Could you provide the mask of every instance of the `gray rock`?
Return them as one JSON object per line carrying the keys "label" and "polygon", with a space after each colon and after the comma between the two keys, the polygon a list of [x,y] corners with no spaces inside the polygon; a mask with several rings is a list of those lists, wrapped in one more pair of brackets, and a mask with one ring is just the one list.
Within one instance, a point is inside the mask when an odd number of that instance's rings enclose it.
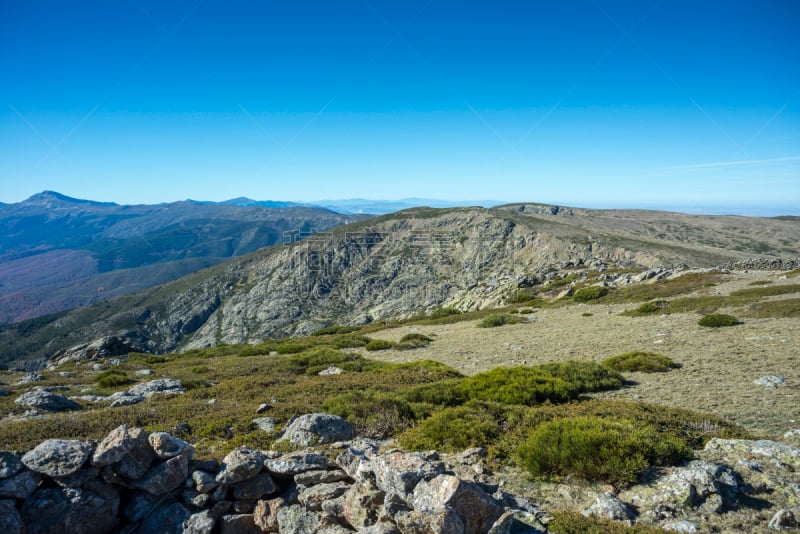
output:
{"label": "gray rock", "polygon": [[538,520],[534,514],[520,510],[510,510],[503,513],[493,525],[488,532],[488,534],[546,534],[548,529]]}
{"label": "gray rock", "polygon": [[90,449],[89,445],[77,440],[50,439],[41,443],[22,457],[22,463],[31,470],[53,477],[63,477],[74,473],[79,470],[88,457]]}
{"label": "gray rock", "polygon": [[287,424],[279,441],[287,441],[297,447],[307,447],[315,445],[333,443],[333,442],[352,439],[355,435],[354,427],[346,420],[336,415],[321,413],[307,414],[291,419]]}
{"label": "gray rock", "polygon": [[271,405],[266,403],[261,403],[256,410],[256,413],[259,414],[263,413],[273,408],[272,407]]}
{"label": "gray rock", "polygon": [[69,475],[61,477],[53,477],[53,480],[59,485],[63,487],[73,488],[77,488],[82,486],[91,480],[97,478],[100,472],[100,468],[93,466],[86,466]]}
{"label": "gray rock", "polygon": [[788,466],[795,470],[800,470],[800,447],[795,447],[785,444],[769,440],[744,440],[712,438],[706,445],[705,451],[717,451],[732,455],[738,455],[743,457],[758,456],[765,457],[778,467]]}
{"label": "gray rock", "polygon": [[140,521],[156,509],[161,502],[162,498],[143,491],[133,491],[129,498],[123,510],[123,516],[132,522],[136,522]]}
{"label": "gray rock", "polygon": [[287,506],[286,501],[281,497],[268,500],[259,500],[256,505],[254,512],[254,523],[264,532],[278,532],[279,527],[278,522],[277,515],[280,508]]}
{"label": "gray rock", "polygon": [[488,531],[503,512],[501,507],[475,483],[462,480],[455,476],[443,474],[429,480],[423,480],[415,486],[412,503],[415,510],[431,510],[452,509],[464,518],[466,534],[477,534]]}
{"label": "gray rock", "polygon": [[363,528],[377,523],[386,494],[379,490],[369,483],[357,483],[350,487],[344,495],[343,504],[343,516],[348,523],[355,528]]}
{"label": "gray rock", "polygon": [[320,376],[338,375],[342,373],[343,372],[342,368],[336,366],[332,366],[316,373]]}
{"label": "gray rock", "polygon": [[798,527],[798,523],[792,511],[785,509],[781,509],[773,515],[768,524],[768,529],[780,530]]}
{"label": "gray rock", "polygon": [[0,531],[4,534],[24,534],[25,530],[22,520],[13,500],[0,500]]}
{"label": "gray rock", "polygon": [[193,449],[193,447],[187,443],[164,432],[154,432],[149,435],[148,439],[151,446],[157,457],[161,459],[166,459],[174,457],[184,453],[189,449]]}
{"label": "gray rock", "polygon": [[383,506],[386,513],[390,518],[401,512],[407,512],[411,510],[411,508],[403,497],[395,493],[387,493],[385,496]]}
{"label": "gray rock", "polygon": [[134,375],[143,376],[149,376],[154,374],[154,371],[151,369],[142,369],[135,371]]}
{"label": "gray rock", "polygon": [[292,477],[300,473],[308,471],[324,469],[329,468],[329,462],[324,456],[313,453],[292,453],[273,459],[266,459],[263,463],[267,470],[278,477]]}
{"label": "gray rock", "polygon": [[452,509],[445,509],[403,512],[399,513],[395,518],[396,523],[398,527],[403,534],[464,534],[467,530],[464,518]]}
{"label": "gray rock", "polygon": [[317,484],[339,482],[348,480],[349,476],[343,471],[339,469],[334,470],[315,470],[298,473],[294,478],[295,482],[299,485],[311,486]]}
{"label": "gray rock", "polygon": [[305,506],[308,510],[316,512],[322,511],[322,503],[326,501],[335,499],[343,495],[348,490],[349,486],[343,483],[324,483],[313,486],[298,488],[298,499],[301,505]]}
{"label": "gray rock", "polygon": [[271,432],[275,429],[276,425],[274,417],[260,417],[252,419],[252,421],[256,426],[260,430],[267,432]]}
{"label": "gray rock", "polygon": [[188,476],[188,467],[190,456],[189,454],[184,454],[169,459],[157,464],[149,469],[143,478],[133,482],[134,487],[144,490],[154,495],[161,495],[172,491],[182,486]]}
{"label": "gray rock", "polygon": [[671,532],[676,532],[684,534],[691,534],[701,532],[700,526],[694,522],[686,520],[670,520],[672,521],[667,521],[659,525],[663,530]]}
{"label": "gray rock", "polygon": [[121,461],[137,443],[126,425],[121,425],[110,432],[97,447],[92,457],[91,463],[96,466],[103,466],[112,464]]}
{"label": "gray rock", "polygon": [[215,478],[215,476],[205,471],[197,469],[192,474],[192,479],[198,492],[205,493],[210,493],[219,485]]}
{"label": "gray rock", "polygon": [[21,385],[34,382],[46,380],[44,376],[33,372],[31,372],[24,375],[17,381],[17,385]]}
{"label": "gray rock", "polygon": [[180,503],[174,502],[159,507],[145,517],[140,526],[137,532],[144,533],[173,534],[183,534],[184,523],[191,517],[191,513]]}
{"label": "gray rock", "polygon": [[410,453],[396,452],[390,454],[378,456],[372,460],[371,466],[375,474],[375,480],[378,488],[387,493],[396,493],[402,495],[408,495],[421,480],[430,480],[444,472],[444,464],[440,462],[432,462],[419,453]]}
{"label": "gray rock", "polygon": [[43,389],[35,389],[21,394],[15,401],[16,404],[20,405],[48,411],[60,411],[81,410],[81,406],[77,403],[61,395],[47,391]]}
{"label": "gray rock", "polygon": [[773,375],[767,375],[754,380],[754,383],[768,388],[775,388],[781,386],[785,383],[784,377]]}
{"label": "gray rock", "polygon": [[2,450],[0,453],[0,479],[4,479],[13,476],[21,470],[23,466],[16,452]]}
{"label": "gray rock", "polygon": [[145,401],[145,397],[138,395],[132,395],[125,392],[125,394],[119,396],[112,401],[109,406],[112,408],[126,406],[140,403]]}
{"label": "gray rock", "polygon": [[66,534],[86,534],[87,526],[91,526],[91,532],[101,534],[111,532],[116,528],[119,498],[116,492],[108,485],[98,482],[90,488],[52,488],[40,489],[24,502],[21,513],[22,520],[28,533],[43,532],[56,532]]}
{"label": "gray rock", "polygon": [[303,507],[299,505],[279,507],[277,514],[278,531],[282,534],[306,534],[316,532],[320,526],[321,520],[320,515],[307,510]]}
{"label": "gray rock", "polygon": [[264,472],[257,475],[253,478],[231,486],[232,487],[234,499],[239,500],[256,500],[274,494],[280,490],[273,480],[269,473]]}
{"label": "gray rock", "polygon": [[629,505],[623,502],[614,495],[608,492],[604,492],[596,498],[595,502],[588,508],[581,513],[585,516],[592,516],[617,521],[626,522],[626,524],[631,524],[636,515]]}
{"label": "gray rock", "polygon": [[265,459],[263,454],[259,451],[244,447],[240,447],[231,452],[223,459],[222,468],[216,477],[216,481],[221,484],[229,485],[245,481],[255,477],[263,468]]}
{"label": "gray rock", "polygon": [[358,529],[359,534],[401,534],[400,530],[399,530],[395,524],[388,522],[379,522],[375,524],[365,527]]}
{"label": "gray rock", "polygon": [[261,534],[261,528],[257,527],[254,521],[253,514],[232,514],[230,515],[225,515],[220,518],[221,534]]}
{"label": "gray rock", "polygon": [[179,380],[168,378],[161,378],[135,385],[127,390],[130,395],[140,396],[148,398],[155,394],[178,394],[185,393]]}
{"label": "gray rock", "polygon": [[0,480],[0,498],[26,499],[34,493],[39,483],[43,479],[41,474],[28,470],[24,470],[11,477]]}
{"label": "gray rock", "polygon": [[216,520],[212,515],[210,510],[204,510],[204,511],[193,514],[186,520],[183,526],[183,534],[212,534],[213,531],[216,524]]}
{"label": "gray rock", "polygon": [[155,453],[150,445],[147,432],[140,428],[136,427],[128,429],[129,438],[133,440],[133,444],[122,459],[113,465],[113,468],[116,473],[131,480],[136,480],[145,475],[155,458]]}

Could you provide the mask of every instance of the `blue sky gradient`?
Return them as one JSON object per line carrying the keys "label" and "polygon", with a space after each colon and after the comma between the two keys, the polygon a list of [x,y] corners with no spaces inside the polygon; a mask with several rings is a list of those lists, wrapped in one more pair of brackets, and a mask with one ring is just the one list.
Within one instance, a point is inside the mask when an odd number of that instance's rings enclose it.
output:
{"label": "blue sky gradient", "polygon": [[800,2],[793,0],[742,1],[602,0],[461,2],[352,0],[311,2],[191,0],[47,1],[0,1],[0,202],[16,202],[46,188],[79,197],[128,203],[152,203],[185,199],[222,200],[235,197],[308,201],[326,198],[394,199],[408,197],[549,202],[588,207],[634,207],[756,214],[800,213]]}

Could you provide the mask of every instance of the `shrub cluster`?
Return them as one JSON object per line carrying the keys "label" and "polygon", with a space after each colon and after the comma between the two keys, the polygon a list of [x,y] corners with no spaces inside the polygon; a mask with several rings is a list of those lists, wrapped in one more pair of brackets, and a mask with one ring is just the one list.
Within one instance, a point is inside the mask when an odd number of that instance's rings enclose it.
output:
{"label": "shrub cluster", "polygon": [[493,314],[486,317],[477,324],[478,327],[483,328],[497,327],[509,324],[514,324],[522,322],[523,320],[507,313],[501,314]]}
{"label": "shrub cluster", "polygon": [[612,356],[603,360],[603,366],[618,372],[644,372],[648,373],[657,372],[665,372],[671,369],[680,367],[680,365],[668,357],[657,353],[639,351],[635,351]]}
{"label": "shrub cluster", "polygon": [[573,295],[573,299],[577,302],[585,302],[597,299],[608,294],[608,288],[601,286],[588,286],[578,289]]}
{"label": "shrub cluster", "polygon": [[104,388],[112,388],[117,387],[131,383],[132,381],[125,372],[117,369],[109,369],[97,375],[96,380],[98,386]]}
{"label": "shrub cluster", "polygon": [[698,322],[698,325],[706,327],[711,327],[716,328],[721,327],[734,326],[740,324],[740,321],[734,316],[723,314],[714,313],[703,316]]}

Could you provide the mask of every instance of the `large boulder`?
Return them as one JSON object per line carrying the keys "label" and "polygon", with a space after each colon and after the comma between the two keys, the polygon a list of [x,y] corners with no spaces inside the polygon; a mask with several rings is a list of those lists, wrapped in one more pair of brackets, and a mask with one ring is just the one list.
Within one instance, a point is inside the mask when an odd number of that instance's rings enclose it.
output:
{"label": "large boulder", "polygon": [[279,441],[287,441],[295,446],[304,447],[352,439],[355,435],[354,426],[344,419],[336,415],[321,413],[303,415],[289,420]]}
{"label": "large boulder", "polygon": [[437,460],[430,461],[425,455],[418,453],[413,453],[396,452],[375,457],[370,464],[375,476],[375,481],[378,488],[387,493],[396,493],[402,495],[409,495],[421,480],[430,480],[444,472],[444,464]]}
{"label": "large boulder", "polygon": [[239,483],[253,478],[260,473],[264,466],[265,456],[259,451],[244,447],[240,447],[229,453],[223,460],[222,468],[216,476],[216,480],[219,484],[228,485]]}
{"label": "large boulder", "polygon": [[184,524],[191,516],[190,512],[180,503],[174,502],[159,507],[145,517],[139,528],[136,532],[145,533],[174,534],[184,534]]}
{"label": "large boulder", "polygon": [[148,471],[143,478],[134,481],[133,486],[155,495],[162,495],[172,491],[184,485],[185,481],[189,474],[188,467],[191,454],[182,454],[157,464]]}
{"label": "large boulder", "polygon": [[414,509],[418,511],[435,511],[451,509],[464,518],[466,534],[478,534],[488,531],[503,512],[501,507],[475,483],[463,480],[455,476],[443,474],[428,481],[424,480],[418,483],[414,490],[412,502]]}
{"label": "large boulder", "polygon": [[279,497],[274,499],[258,501],[254,511],[254,523],[264,532],[278,532],[279,527],[278,520],[278,511],[283,507],[287,506],[286,500]]}
{"label": "large boulder", "polygon": [[148,398],[156,394],[178,394],[185,393],[179,380],[168,378],[161,378],[135,385],[128,390],[128,394],[132,396],[138,396]]}
{"label": "large boulder", "polygon": [[280,478],[292,477],[300,473],[315,470],[326,469],[330,467],[329,461],[323,455],[312,453],[291,453],[277,458],[264,460],[264,465],[269,472]]}
{"label": "large boulder", "polygon": [[39,473],[53,477],[62,477],[70,475],[78,471],[87,459],[90,451],[89,445],[77,440],[49,439],[43,442],[23,456],[22,463],[30,469]]}
{"label": "large boulder", "polygon": [[278,531],[282,534],[305,534],[315,532],[319,529],[321,522],[321,517],[317,513],[309,511],[302,506],[298,505],[279,507],[277,514]]}
{"label": "large boulder", "polygon": [[119,497],[113,487],[97,481],[80,488],[50,488],[40,489],[24,502],[21,515],[28,534],[43,533],[84,534],[88,532],[102,534],[114,531],[117,525],[117,514],[119,506]]}
{"label": "large boulder", "polygon": [[47,411],[60,411],[81,410],[82,408],[78,403],[63,396],[40,388],[37,388],[26,392],[21,395],[15,401],[16,404]]}
{"label": "large boulder", "polygon": [[148,435],[148,440],[157,457],[161,459],[168,459],[183,454],[188,450],[194,448],[187,443],[164,432],[155,432]]}
{"label": "large boulder", "polygon": [[155,453],[150,445],[147,432],[140,428],[135,427],[128,430],[129,437],[132,441],[132,445],[128,448],[127,453],[121,460],[113,464],[113,468],[116,473],[130,480],[136,480],[144,476],[152,464],[156,457]]}
{"label": "large boulder", "polygon": [[121,461],[137,443],[136,439],[126,425],[121,425],[110,432],[101,442],[96,448],[92,457],[92,464],[96,466],[103,466],[112,464]]}
{"label": "large boulder", "polygon": [[42,479],[42,475],[26,469],[13,476],[5,479],[0,479],[0,498],[25,499],[34,493]]}

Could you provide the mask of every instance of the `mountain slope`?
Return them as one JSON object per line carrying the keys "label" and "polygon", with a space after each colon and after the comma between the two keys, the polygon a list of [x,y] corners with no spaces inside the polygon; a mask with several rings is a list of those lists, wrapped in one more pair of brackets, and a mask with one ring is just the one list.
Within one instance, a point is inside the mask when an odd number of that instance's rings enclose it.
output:
{"label": "mountain slope", "polygon": [[[536,205],[515,205],[490,209],[470,208],[433,209],[418,208],[347,225],[300,242],[268,248],[148,290],[31,323],[9,325],[0,331],[0,351],[7,361],[44,358],[61,349],[113,335],[130,349],[157,352],[227,343],[253,343],[271,337],[301,334],[335,323],[361,323],[414,314],[444,305],[466,310],[502,304],[521,286],[560,278],[559,268],[576,264],[593,264],[598,268],[687,263],[694,267],[707,267],[755,256],[800,257],[797,237],[800,230],[799,222],[735,217],[704,217],[656,212],[589,211]],[[757,227],[764,241],[734,240]],[[667,228],[688,225],[692,231],[670,233]]]}
{"label": "mountain slope", "polygon": [[60,311],[147,288],[275,243],[281,243],[289,236],[320,231],[365,217],[341,215],[324,209],[309,207],[271,208],[187,202],[153,205],[127,206],[76,199],[47,190],[20,203],[0,206],[0,323],[12,322]]}

